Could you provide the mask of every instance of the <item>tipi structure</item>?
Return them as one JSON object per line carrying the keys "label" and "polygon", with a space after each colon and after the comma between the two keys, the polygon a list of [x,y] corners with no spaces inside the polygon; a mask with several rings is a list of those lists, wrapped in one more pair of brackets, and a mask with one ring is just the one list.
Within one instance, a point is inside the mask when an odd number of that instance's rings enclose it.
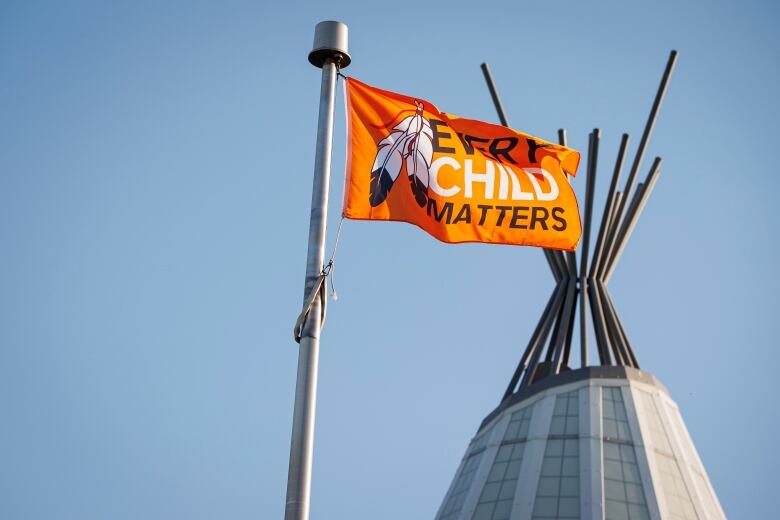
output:
{"label": "tipi structure", "polygon": [[[633,185],[676,59],[672,51],[624,188],[617,191],[629,137],[623,135],[592,257],[589,257],[590,229],[600,130],[591,132],[588,156],[584,229],[578,269],[576,253],[544,250],[557,285],[497,408],[487,415],[470,443],[437,514],[435,520],[650,520],[718,520],[726,518],[676,405],[666,389],[652,375],[642,370],[606,287],[658,177],[661,161],[656,157],[644,182]],[[574,323],[579,306],[580,368],[569,367]],[[486,64],[482,67],[502,125],[509,126]],[[593,322],[598,359],[589,360],[588,323]],[[565,145],[565,131],[559,131],[559,140]]]}

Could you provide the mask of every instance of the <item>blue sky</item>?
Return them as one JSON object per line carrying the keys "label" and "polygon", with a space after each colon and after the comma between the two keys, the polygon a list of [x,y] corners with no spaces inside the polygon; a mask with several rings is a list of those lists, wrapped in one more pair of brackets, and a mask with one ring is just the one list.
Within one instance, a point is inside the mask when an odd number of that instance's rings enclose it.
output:
{"label": "blue sky", "polygon": [[[427,99],[450,113],[492,121],[496,119],[478,64],[489,61],[513,127],[551,140],[565,126],[572,146],[585,151],[589,130],[601,127],[602,143],[595,209],[601,209],[621,132],[629,132],[636,146],[669,50],[678,49],[680,58],[640,176],[656,154],[665,158],[661,177],[609,287],[642,365],[666,385],[676,400],[729,518],[764,518],[775,508],[778,420],[776,374],[776,200],[780,183],[773,167],[778,132],[778,9],[770,2],[696,4],[679,2],[437,3],[241,2],[5,2],[0,11],[0,517],[15,520],[280,518],[283,512],[297,353],[291,330],[301,305],[320,73],[306,61],[316,21],[335,18],[349,24],[353,63],[345,72],[374,85]],[[432,518],[478,423],[496,405],[553,286],[541,252],[532,248],[442,244],[404,224],[345,222],[337,258],[336,283],[340,298],[330,306],[321,355],[312,514],[316,518],[364,519]],[[338,224],[344,158],[343,107],[338,99],[330,230]],[[585,176],[579,175],[574,186],[582,194]]]}

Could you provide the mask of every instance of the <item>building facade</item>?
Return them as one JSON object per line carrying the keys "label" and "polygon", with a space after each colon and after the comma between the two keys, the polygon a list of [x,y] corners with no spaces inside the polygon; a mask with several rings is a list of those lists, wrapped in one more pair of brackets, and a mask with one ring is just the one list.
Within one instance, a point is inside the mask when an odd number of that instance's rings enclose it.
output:
{"label": "building facade", "polygon": [[436,516],[436,520],[649,520],[722,520],[725,516],[676,405],[664,387],[647,373],[630,367],[609,366],[583,368],[548,377],[507,399],[485,419],[468,447],[454,479]]}

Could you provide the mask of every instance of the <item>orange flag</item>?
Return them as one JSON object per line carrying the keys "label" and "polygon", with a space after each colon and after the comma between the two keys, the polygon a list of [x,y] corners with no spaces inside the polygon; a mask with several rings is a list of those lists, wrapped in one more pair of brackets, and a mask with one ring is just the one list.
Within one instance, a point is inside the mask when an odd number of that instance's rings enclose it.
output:
{"label": "orange flag", "polygon": [[344,216],[352,219],[400,221],[415,224],[439,240],[449,243],[476,242],[540,246],[553,249],[574,250],[582,233],[577,201],[566,174],[575,176],[580,157],[579,152],[502,126],[462,118],[441,112],[430,102],[371,87],[350,77],[346,81],[346,106],[348,122],[347,155]]}

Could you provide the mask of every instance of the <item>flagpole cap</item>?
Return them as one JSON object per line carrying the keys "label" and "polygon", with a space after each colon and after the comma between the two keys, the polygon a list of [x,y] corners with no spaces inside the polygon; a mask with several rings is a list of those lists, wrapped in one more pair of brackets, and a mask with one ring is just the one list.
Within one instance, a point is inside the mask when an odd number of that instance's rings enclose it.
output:
{"label": "flagpole cap", "polygon": [[307,58],[312,65],[321,68],[329,60],[334,62],[339,68],[346,68],[351,62],[351,58],[348,51],[348,28],[346,24],[336,21],[323,21],[316,24],[313,47]]}

